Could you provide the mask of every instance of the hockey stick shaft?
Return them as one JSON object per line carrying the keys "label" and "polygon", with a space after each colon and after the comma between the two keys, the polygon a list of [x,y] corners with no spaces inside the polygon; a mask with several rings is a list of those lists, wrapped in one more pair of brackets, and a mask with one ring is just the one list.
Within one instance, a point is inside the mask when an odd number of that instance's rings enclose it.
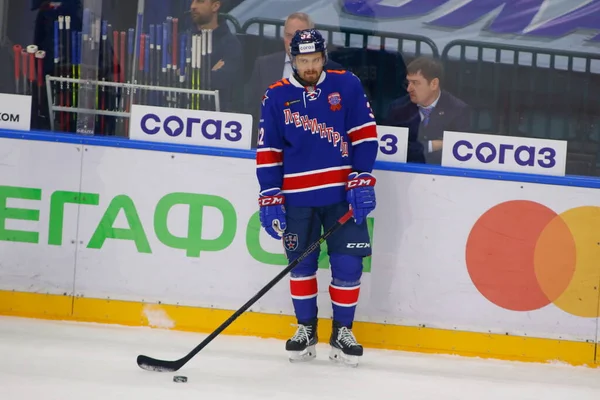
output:
{"label": "hockey stick shaft", "polygon": [[[120,34],[120,56],[118,61],[119,65],[119,81],[121,84],[125,83],[126,54],[126,32],[122,31]],[[124,111],[125,94],[125,90],[121,87],[119,90],[119,94],[118,111]],[[120,129],[120,135],[127,137],[129,132],[126,132],[125,123],[125,118],[121,118]]]}
{"label": "hockey stick shaft", "polygon": [[[58,42],[58,67],[59,75],[62,79],[64,76],[64,67],[63,60],[64,44],[63,40],[64,24],[64,16],[59,16],[58,19],[59,23]],[[62,81],[60,82],[59,103],[61,107],[65,106],[64,95],[64,85]],[[67,116],[65,112],[60,112],[60,127],[61,131],[65,131],[66,127],[66,118]]]}
{"label": "hockey stick shaft", "polygon": [[[143,82],[144,80],[144,85],[149,85],[150,71],[149,67],[150,61],[150,38],[149,34],[145,34],[144,51],[144,77]],[[143,105],[148,105],[148,98],[152,95],[152,91],[144,91]]]}
{"label": "hockey stick shaft", "polygon": [[[118,83],[120,82],[119,61],[119,31],[115,28],[112,32],[112,81]],[[112,87],[111,90],[111,104],[110,109],[114,111],[118,111],[119,99],[119,87]],[[119,135],[121,118],[115,118],[114,123],[113,133],[115,136]]]}
{"label": "hockey stick shaft", "polygon": [[[101,29],[102,49],[102,63],[100,71],[102,75],[102,82],[106,82],[108,73],[106,67],[109,64],[107,63],[108,53],[107,55],[108,49],[107,43],[108,35],[108,22],[105,20],[103,20]],[[106,86],[102,85],[100,89],[100,109],[104,111],[106,108]],[[106,118],[103,114],[100,118],[101,118],[101,128],[100,130],[102,135],[106,135]]]}
{"label": "hockey stick shaft", "polygon": [[[71,56],[71,16],[65,16],[65,35],[64,42],[66,46],[64,50],[65,63],[64,65],[65,71],[65,75],[67,78],[71,78],[70,70]],[[68,81],[66,84],[66,90],[65,107],[71,107],[71,101],[72,91],[71,85]],[[72,113],[68,112],[65,117],[66,117],[66,131],[71,133],[71,125]]]}
{"label": "hockey stick shaft", "polygon": [[352,216],[352,210],[350,209],[341,217],[337,220],[335,224],[324,233],[318,240],[314,242],[297,258],[292,262],[240,308],[183,358],[175,361],[168,361],[151,358],[140,354],[137,359],[137,363],[140,368],[151,371],[166,372],[171,372],[179,370],[183,366],[205,347],[216,337],[257,301],[282,279],[303,260],[313,252],[319,248],[323,242],[349,220]]}
{"label": "hockey stick shaft", "polygon": [[174,109],[178,107],[178,98],[177,87],[179,78],[177,74],[178,66],[178,51],[181,51],[178,47],[179,43],[179,22],[178,18],[173,18],[172,23],[172,37],[171,41],[172,51],[172,79],[171,84],[174,89],[172,100]]}
{"label": "hockey stick shaft", "polygon": [[[148,71],[148,80],[147,85],[151,86],[157,85],[154,79],[155,53],[156,41],[156,30],[154,24],[149,24],[149,61],[145,64]],[[155,98],[156,92],[152,91],[149,97],[149,101],[148,105],[155,106]]]}
{"label": "hockey stick shaft", "polygon": [[34,45],[27,46],[27,50],[29,66],[28,68],[29,72],[29,78],[28,76],[29,84],[29,95],[33,95],[34,83],[36,79],[36,68],[35,55],[38,50],[38,46]]}
{"label": "hockey stick shaft", "polygon": [[15,94],[19,94],[20,92],[20,75],[21,71],[20,67],[21,61],[21,56],[22,46],[18,45],[14,45],[13,47],[14,57],[14,65],[15,81],[16,89]]}
{"label": "hockey stick shaft", "polygon": [[27,88],[28,72],[29,61],[28,54],[26,48],[21,49],[21,59],[23,86],[23,94],[26,95],[28,94]]}
{"label": "hockey stick shaft", "polygon": [[[180,40],[180,48],[179,50],[180,54],[179,68],[178,72],[179,76],[179,88],[185,88],[186,70],[186,51],[187,35],[182,33]],[[183,108],[182,104],[184,103],[185,99],[183,95],[182,95],[177,106],[179,108]]]}
{"label": "hockey stick shaft", "polygon": [[[71,64],[71,72],[73,79],[77,79],[76,70],[76,65],[78,64],[77,60],[78,38],[78,32],[75,30],[71,30],[71,43],[72,41],[71,56],[72,61]],[[72,83],[72,99],[71,97],[73,107],[77,107],[76,97],[77,91],[77,87],[76,83]],[[75,132],[76,130],[76,113],[71,115],[74,124]]]}
{"label": "hockey stick shaft", "polygon": [[42,91],[44,79],[43,76],[43,67],[44,67],[43,63],[46,55],[45,51],[38,50],[35,55],[37,62],[37,75],[38,97],[38,113],[41,113],[42,107]]}

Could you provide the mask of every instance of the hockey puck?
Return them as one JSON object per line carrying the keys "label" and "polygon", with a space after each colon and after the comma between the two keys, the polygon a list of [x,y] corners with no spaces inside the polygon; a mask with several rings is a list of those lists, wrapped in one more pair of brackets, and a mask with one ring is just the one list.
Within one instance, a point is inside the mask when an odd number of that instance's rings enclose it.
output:
{"label": "hockey puck", "polygon": [[173,381],[179,383],[183,383],[187,382],[187,377],[185,376],[174,376],[173,379]]}

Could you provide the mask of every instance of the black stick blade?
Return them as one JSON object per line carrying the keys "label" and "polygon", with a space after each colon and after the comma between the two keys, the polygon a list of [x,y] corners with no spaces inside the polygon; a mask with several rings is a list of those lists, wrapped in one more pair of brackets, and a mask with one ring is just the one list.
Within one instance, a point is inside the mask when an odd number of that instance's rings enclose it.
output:
{"label": "black stick blade", "polygon": [[179,361],[170,361],[160,360],[149,357],[140,354],[137,358],[137,363],[139,367],[145,370],[157,372],[173,372],[177,371],[185,364]]}

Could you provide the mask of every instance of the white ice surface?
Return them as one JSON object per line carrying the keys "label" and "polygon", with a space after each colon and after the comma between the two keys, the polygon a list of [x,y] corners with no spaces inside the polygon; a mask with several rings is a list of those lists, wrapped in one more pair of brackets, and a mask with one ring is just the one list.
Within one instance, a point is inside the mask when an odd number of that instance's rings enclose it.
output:
{"label": "white ice surface", "polygon": [[337,399],[395,400],[438,399],[502,399],[569,400],[600,399],[600,370],[562,365],[522,363],[366,349],[361,365],[355,369],[335,365],[327,360],[327,345],[319,344],[317,359],[310,363],[292,364],[288,362],[282,341],[242,337],[219,336],[176,374],[188,376],[188,383],[173,383],[173,374],[143,371],[136,365],[138,353],[165,359],[179,359],[203,340],[203,335],[164,330],[0,317],[0,399],[12,400],[47,399],[96,399],[127,400],[174,399],[179,400],[250,399],[304,400]]}

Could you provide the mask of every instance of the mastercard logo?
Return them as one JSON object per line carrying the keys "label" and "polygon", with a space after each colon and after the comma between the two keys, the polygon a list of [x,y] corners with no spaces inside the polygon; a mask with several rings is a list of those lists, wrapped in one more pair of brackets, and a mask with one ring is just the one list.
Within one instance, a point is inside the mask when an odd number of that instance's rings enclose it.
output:
{"label": "mastercard logo", "polygon": [[573,208],[559,214],[544,205],[533,201],[517,200],[499,204],[486,211],[476,222],[470,232],[466,247],[466,262],[469,275],[476,288],[489,301],[502,308],[515,311],[530,311],[539,309],[551,304],[572,315],[593,318],[600,316],[600,207],[588,206]]}

